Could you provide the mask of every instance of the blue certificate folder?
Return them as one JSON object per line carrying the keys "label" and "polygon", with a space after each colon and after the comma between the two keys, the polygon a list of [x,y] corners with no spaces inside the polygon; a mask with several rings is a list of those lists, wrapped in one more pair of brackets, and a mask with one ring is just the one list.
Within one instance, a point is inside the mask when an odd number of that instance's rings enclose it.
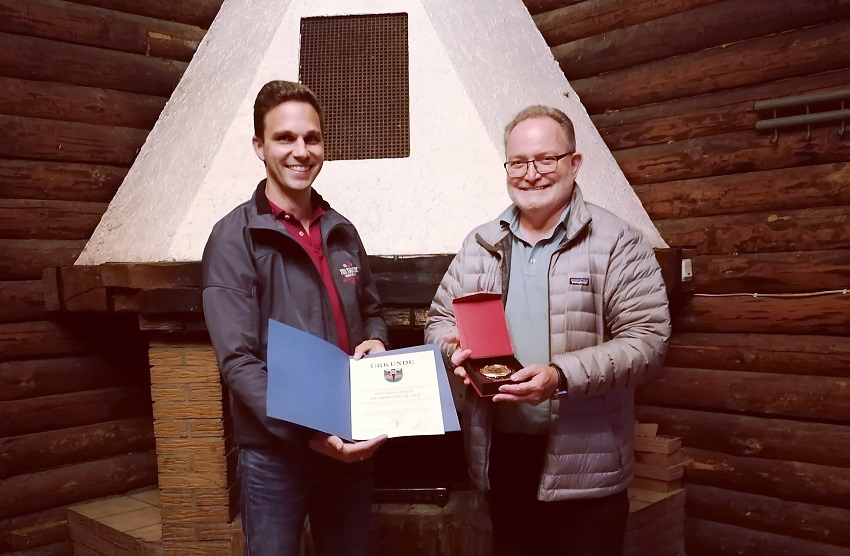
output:
{"label": "blue certificate folder", "polygon": [[[298,424],[352,441],[350,373],[349,368],[350,356],[331,343],[298,329],[270,319],[268,330],[268,346],[267,363],[268,369],[267,416]],[[444,428],[446,432],[460,430],[456,412],[442,356],[435,343],[393,350],[374,355],[402,354],[425,351],[432,351],[434,355]]]}

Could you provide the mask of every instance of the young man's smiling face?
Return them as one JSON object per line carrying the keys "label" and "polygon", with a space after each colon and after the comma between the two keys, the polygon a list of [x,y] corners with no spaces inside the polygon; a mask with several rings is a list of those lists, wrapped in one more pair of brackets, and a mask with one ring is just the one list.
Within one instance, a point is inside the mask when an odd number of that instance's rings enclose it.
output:
{"label": "young man's smiling face", "polygon": [[253,145],[257,156],[263,161],[266,168],[268,185],[277,188],[283,195],[295,199],[308,192],[322,167],[324,159],[324,145],[319,115],[309,103],[298,101],[287,101],[270,110],[264,117],[264,132],[262,138],[253,137]]}

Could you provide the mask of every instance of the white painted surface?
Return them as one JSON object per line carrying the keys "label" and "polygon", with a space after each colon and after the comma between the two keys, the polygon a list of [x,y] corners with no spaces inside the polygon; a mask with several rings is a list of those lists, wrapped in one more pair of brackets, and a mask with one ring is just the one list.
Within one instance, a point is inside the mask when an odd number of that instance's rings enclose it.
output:
{"label": "white painted surface", "polygon": [[368,13],[408,12],[409,38],[411,153],[409,158],[326,162],[314,186],[332,205],[355,223],[370,254],[386,255],[454,253],[471,227],[496,216],[510,203],[505,188],[502,128],[518,110],[530,104],[550,104],[565,110],[575,122],[579,148],[586,158],[578,180],[587,197],[639,226],[657,247],[664,244],[552,57],[521,0],[492,0],[472,2],[441,0],[226,0],[220,13],[77,264],[124,262],[199,260],[212,225],[235,206],[248,198],[265,171],[251,148],[253,100],[262,85],[272,79],[298,80],[299,20],[304,17]]}

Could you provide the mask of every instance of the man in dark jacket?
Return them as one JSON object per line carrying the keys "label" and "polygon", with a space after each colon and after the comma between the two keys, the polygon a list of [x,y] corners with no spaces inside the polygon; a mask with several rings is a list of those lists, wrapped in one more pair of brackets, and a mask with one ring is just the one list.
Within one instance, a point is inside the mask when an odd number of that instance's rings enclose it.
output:
{"label": "man in dark jacket", "polygon": [[307,87],[293,82],[273,81],[261,88],[254,105],[254,149],[267,171],[252,198],[234,209],[214,226],[203,255],[203,303],[206,322],[224,381],[229,389],[235,439],[239,449],[238,467],[245,554],[277,556],[298,554],[305,516],[309,516],[318,555],[366,555],[368,550],[372,481],[371,456],[387,437],[355,443],[266,416],[268,319],[272,318],[325,339],[358,358],[367,353],[384,351],[387,331],[364,249],[354,226],[326,203],[312,186],[324,162],[323,119],[318,100]]}

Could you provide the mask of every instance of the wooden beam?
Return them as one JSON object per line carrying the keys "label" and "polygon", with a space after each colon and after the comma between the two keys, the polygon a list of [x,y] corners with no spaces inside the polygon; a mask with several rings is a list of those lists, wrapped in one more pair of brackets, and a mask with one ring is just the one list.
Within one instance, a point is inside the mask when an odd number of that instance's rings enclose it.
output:
{"label": "wooden beam", "polygon": [[35,199],[96,202],[110,202],[129,169],[115,166],[0,159],[0,197],[11,199]]}
{"label": "wooden beam", "polygon": [[98,125],[0,115],[0,156],[12,158],[51,160],[63,162],[98,163],[129,166],[134,161],[148,134],[148,130],[123,127]]}
{"label": "wooden beam", "polygon": [[572,5],[566,6],[543,13],[533,18],[548,45],[556,45],[595,35],[599,35],[612,30],[645,22],[712,3],[719,0],[633,0],[626,9],[619,0],[589,0]]}
{"label": "wooden beam", "polygon": [[[767,461],[780,460],[773,463],[801,464],[807,463],[840,468],[850,477],[850,428],[845,425],[818,423],[795,420],[737,415],[708,411],[656,407],[639,405],[637,411],[638,418],[643,421],[658,422],[660,431],[667,435],[681,437],[687,457],[691,449],[711,450],[748,459],[763,458]],[[689,464],[686,469],[687,477],[694,466]],[[850,493],[850,482],[845,482],[845,487]]]}
{"label": "wooden beam", "polygon": [[38,321],[0,324],[0,360],[5,361],[24,359],[34,359],[107,352],[111,350],[122,350],[127,351],[139,349],[138,320],[132,315],[113,315],[102,318],[89,317],[63,321]]}
{"label": "wooden beam", "polygon": [[218,12],[223,0],[181,0],[178,4],[168,0],[71,0],[77,3],[100,7],[123,12],[194,25],[207,29],[210,25]]}
{"label": "wooden beam", "polygon": [[154,438],[152,417],[144,417],[112,421],[0,439],[0,479],[67,465],[130,453],[154,450]]}
{"label": "wooden beam", "polygon": [[749,333],[850,336],[850,294],[837,293],[806,297],[733,296],[713,297],[696,296],[685,302],[674,317],[674,329],[680,332]]}
{"label": "wooden beam", "polygon": [[690,284],[695,293],[728,293],[745,292],[768,293],[798,293],[831,290],[842,290],[850,287],[850,248],[836,250],[706,256],[693,257],[693,279]]}
{"label": "wooden beam", "polygon": [[73,201],[11,200],[0,199],[0,236],[7,238],[61,240],[88,240],[107,208],[107,203],[77,202]]}
{"label": "wooden beam", "polygon": [[[691,409],[744,413],[846,423],[850,422],[850,390],[846,378],[840,377],[807,376],[770,373],[752,373],[744,371],[666,367],[653,380],[637,389],[637,402],[641,404],[680,407]],[[723,392],[724,396],[718,396],[717,392]]]}
{"label": "wooden beam", "polygon": [[729,555],[748,556],[763,556],[767,554],[774,556],[798,556],[804,554],[808,556],[850,556],[850,548],[823,543],[736,526],[698,519],[688,519],[686,549],[688,556],[725,556]]}
{"label": "wooden beam", "polygon": [[73,43],[150,56],[180,60],[186,62],[190,61],[206,31],[197,27],[164,20],[130,14],[59,0],[30,0],[25,4],[12,0],[0,0],[0,10],[4,17],[0,19],[0,31]]}
{"label": "wooden beam", "polygon": [[62,506],[37,512],[0,520],[0,549],[5,553],[25,550],[66,541],[70,534],[67,522],[67,506]]}
{"label": "wooden beam", "polygon": [[429,306],[433,298],[439,283],[454,256],[439,255],[430,257],[391,258],[381,257],[370,257],[370,266],[374,276],[382,303],[388,305],[417,306],[415,305]]}
{"label": "wooden beam", "polygon": [[753,372],[782,373],[792,375],[826,376],[850,378],[850,337],[770,334],[675,333],[671,338],[665,364],[678,367],[725,369]]}
{"label": "wooden beam", "polygon": [[687,97],[758,83],[844,68],[850,66],[850,20],[842,20],[838,22],[740,42],[615,71],[570,82],[590,114]]}
{"label": "wooden beam", "polygon": [[849,474],[847,468],[796,462],[737,456],[719,452],[686,447],[685,455],[690,460],[686,468],[686,485],[701,484],[729,490],[746,492],[791,501],[821,506],[847,508],[847,498],[850,493],[847,481]]}
{"label": "wooden beam", "polygon": [[18,240],[0,239],[0,280],[27,280],[40,279],[44,268],[58,266],[67,266],[72,265],[86,244],[85,240],[42,240],[28,239]]}
{"label": "wooden beam", "polygon": [[850,162],[836,163],[771,170],[635,185],[634,189],[652,220],[674,219],[729,214],[736,214],[846,205],[850,205]]}
{"label": "wooden beam", "polygon": [[734,524],[739,526],[802,538],[814,541],[845,546],[850,546],[850,509],[783,500],[779,498],[696,484],[686,484],[687,496],[687,512],[690,517]]}
{"label": "wooden beam", "polygon": [[536,15],[562,7],[579,3],[586,0],[523,0],[523,1],[531,15]]}
{"label": "wooden beam", "polygon": [[551,50],[569,80],[597,75],[605,72],[730,44],[753,38],[825,23],[850,15],[850,0],[827,0],[810,5],[794,0],[751,0],[743,4],[737,0],[727,0],[722,2],[701,6],[663,17],[555,46]]}
{"label": "wooden beam", "polygon": [[187,66],[185,62],[160,59],[141,55],[7,33],[0,33],[0,75],[22,79],[52,81],[91,87],[99,87],[156,96],[167,97],[172,93]]}
{"label": "wooden beam", "polygon": [[24,117],[58,120],[103,125],[129,127],[150,130],[158,118],[166,102],[167,98],[100,88],[85,87],[52,82],[0,77],[0,113]]}
{"label": "wooden beam", "polygon": [[0,518],[13,517],[59,506],[124,492],[156,483],[156,456],[152,451],[131,454],[100,460],[76,464],[30,474],[12,477],[0,483],[0,498],[6,501],[0,508]]}
{"label": "wooden beam", "polygon": [[44,292],[40,279],[31,281],[0,281],[0,299],[4,300],[0,310],[0,322],[5,322],[29,320],[39,320],[45,318]]}

